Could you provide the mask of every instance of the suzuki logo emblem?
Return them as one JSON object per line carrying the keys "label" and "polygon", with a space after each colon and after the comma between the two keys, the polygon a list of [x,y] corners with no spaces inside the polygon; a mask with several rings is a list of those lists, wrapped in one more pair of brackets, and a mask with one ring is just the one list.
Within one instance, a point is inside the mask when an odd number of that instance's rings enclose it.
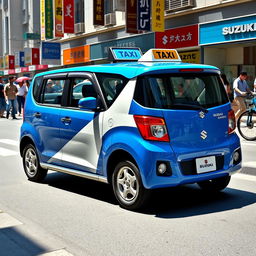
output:
{"label": "suzuki logo emblem", "polygon": [[199,117],[203,119],[205,117],[205,113],[202,111],[199,112]]}
{"label": "suzuki logo emblem", "polygon": [[207,137],[207,133],[204,129],[202,132],[201,130],[201,138],[205,140]]}

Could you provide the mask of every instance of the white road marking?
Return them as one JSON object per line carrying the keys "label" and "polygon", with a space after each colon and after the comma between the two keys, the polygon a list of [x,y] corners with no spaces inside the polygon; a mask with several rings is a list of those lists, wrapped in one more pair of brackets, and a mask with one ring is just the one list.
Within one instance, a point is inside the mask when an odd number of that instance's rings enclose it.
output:
{"label": "white road marking", "polygon": [[256,168],[256,161],[245,161],[247,162],[242,162],[242,167]]}
{"label": "white road marking", "polygon": [[19,141],[15,140],[7,139],[0,139],[0,143],[1,143],[14,146],[18,146],[19,145]]}
{"label": "white road marking", "polygon": [[38,256],[72,256],[74,255],[70,253],[63,249],[62,249],[60,250],[59,250],[47,253],[41,254]]}
{"label": "white road marking", "polygon": [[0,212],[0,228],[13,227],[11,226],[21,225],[22,223],[8,214],[3,212]]}
{"label": "white road marking", "polygon": [[249,181],[253,181],[256,182],[256,176],[252,175],[245,174],[239,173],[236,174],[231,177],[233,178],[240,179]]}
{"label": "white road marking", "polygon": [[12,156],[20,154],[18,152],[18,151],[11,150],[4,148],[0,147],[0,156],[4,156],[4,157],[8,156]]}

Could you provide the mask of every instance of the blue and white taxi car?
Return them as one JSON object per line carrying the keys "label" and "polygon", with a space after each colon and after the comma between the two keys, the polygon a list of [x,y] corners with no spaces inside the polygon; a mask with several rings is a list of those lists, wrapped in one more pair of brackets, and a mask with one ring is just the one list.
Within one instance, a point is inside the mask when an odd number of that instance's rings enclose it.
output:
{"label": "blue and white taxi car", "polygon": [[196,183],[203,189],[211,191],[220,191],[228,185],[231,175],[241,169],[241,151],[239,139],[235,132],[235,118],[219,75],[219,68],[207,65],[182,63],[176,50],[152,49],[142,55],[139,49],[129,49],[111,48],[114,59],[138,59],[137,61],[78,67],[44,72],[35,76],[27,96],[23,124],[21,128],[20,149],[25,172],[29,180],[38,182],[45,178],[48,170],[62,172],[111,184],[116,198],[121,206],[127,209],[137,209],[145,204],[152,189],[191,183]]}

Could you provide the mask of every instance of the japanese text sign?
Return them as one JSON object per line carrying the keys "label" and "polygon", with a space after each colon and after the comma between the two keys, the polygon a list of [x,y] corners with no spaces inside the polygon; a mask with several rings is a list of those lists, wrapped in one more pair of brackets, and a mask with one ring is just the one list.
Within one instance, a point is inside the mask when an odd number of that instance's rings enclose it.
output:
{"label": "japanese text sign", "polygon": [[138,0],[138,6],[137,10],[138,14],[137,29],[143,31],[150,31],[151,27],[150,19],[151,9],[151,1],[149,0]]}
{"label": "japanese text sign", "polygon": [[74,0],[63,0],[63,8],[64,14],[63,12],[64,18],[63,16],[64,22],[64,33],[74,33]]}
{"label": "japanese text sign", "polygon": [[165,1],[163,0],[152,0],[152,31],[158,32],[157,31],[161,32],[164,31],[164,15]]}
{"label": "japanese text sign", "polygon": [[157,48],[176,48],[174,49],[180,48],[198,46],[198,24],[194,25],[171,29],[169,29],[163,32],[156,32],[155,39],[155,44]]}
{"label": "japanese text sign", "polygon": [[94,0],[93,3],[93,8],[94,6],[93,13],[93,24],[96,25],[100,25],[104,26],[104,0]]}
{"label": "japanese text sign", "polygon": [[55,25],[54,29],[55,33],[55,37],[63,37],[63,4],[62,0],[55,0],[54,16],[55,18]]}

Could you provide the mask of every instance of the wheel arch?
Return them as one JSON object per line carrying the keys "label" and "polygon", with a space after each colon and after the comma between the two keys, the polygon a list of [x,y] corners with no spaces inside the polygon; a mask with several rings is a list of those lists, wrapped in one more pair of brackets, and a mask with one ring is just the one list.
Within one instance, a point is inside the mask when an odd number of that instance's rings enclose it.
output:
{"label": "wheel arch", "polygon": [[133,156],[129,153],[126,151],[122,149],[118,149],[111,153],[111,154],[108,159],[107,164],[107,175],[108,183],[111,184],[112,184],[112,175],[114,171],[116,165],[120,162],[126,160],[128,160],[135,164],[138,168],[138,165],[135,160]]}
{"label": "wheel arch", "polygon": [[28,136],[25,136],[21,139],[20,144],[20,154],[22,158],[23,151],[26,146],[26,145],[31,144],[34,146],[35,146],[35,144],[33,140]]}

